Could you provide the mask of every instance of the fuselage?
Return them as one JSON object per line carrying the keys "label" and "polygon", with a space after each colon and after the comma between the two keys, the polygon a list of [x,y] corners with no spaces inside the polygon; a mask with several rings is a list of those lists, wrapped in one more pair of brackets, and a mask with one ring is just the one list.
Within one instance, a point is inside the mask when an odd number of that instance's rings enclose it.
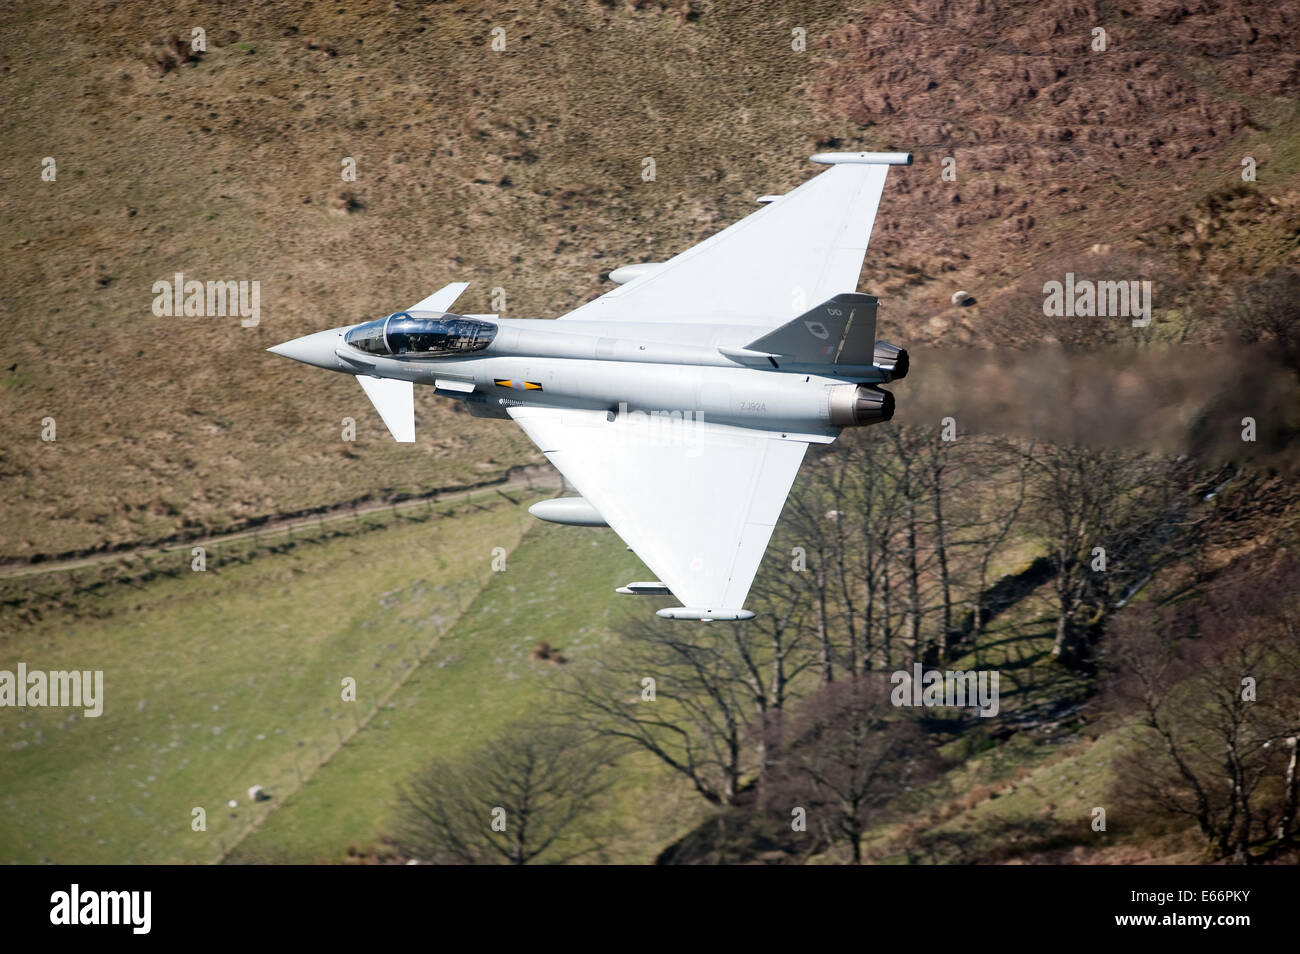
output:
{"label": "fuselage", "polygon": [[[317,366],[346,373],[409,381],[437,388],[439,394],[466,401],[475,414],[504,417],[509,406],[535,405],[672,415],[797,434],[817,442],[830,442],[848,421],[835,409],[857,385],[847,383],[844,374],[827,375],[778,367],[768,360],[743,358],[743,346],[762,330],[749,325],[619,324],[616,328],[605,322],[556,322],[544,319],[493,319],[495,333],[482,349],[456,355],[379,354],[356,348],[345,340],[356,325],[308,336]],[[888,380],[888,374],[874,368],[858,368],[851,378],[856,383]],[[721,348],[742,354],[741,360],[724,354]]]}

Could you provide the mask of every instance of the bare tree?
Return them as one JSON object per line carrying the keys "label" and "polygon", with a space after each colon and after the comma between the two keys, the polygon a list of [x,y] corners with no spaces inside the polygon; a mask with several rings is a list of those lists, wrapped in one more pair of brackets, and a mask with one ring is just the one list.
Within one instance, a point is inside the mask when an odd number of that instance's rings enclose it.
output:
{"label": "bare tree", "polygon": [[932,659],[953,647],[955,611],[969,602],[979,610],[978,594],[986,583],[990,560],[1009,534],[1022,508],[1028,464],[1024,456],[988,441],[944,442],[935,429],[891,426],[875,435],[844,435],[836,446],[811,457],[787,506],[777,540],[804,549],[808,566],[799,583],[820,651],[819,666],[823,681],[832,681],[836,668],[853,675],[876,668],[891,668],[910,659]]}
{"label": "bare tree", "polygon": [[1235,286],[1224,317],[1229,328],[1235,330],[1241,341],[1250,344],[1264,344],[1275,350],[1286,366],[1293,370],[1300,370],[1300,272],[1293,268],[1277,268],[1265,276]]}
{"label": "bare tree", "polygon": [[963,528],[966,537],[960,542],[972,551],[974,560],[974,592],[971,600],[969,642],[978,643],[987,621],[985,602],[992,562],[1001,551],[1020,518],[1026,496],[1029,457],[1018,449],[999,442],[985,441],[975,445],[972,464],[983,473],[994,475],[992,480],[984,481],[970,508]]}
{"label": "bare tree", "polygon": [[607,786],[612,750],[583,739],[576,730],[514,725],[464,759],[434,761],[399,789],[396,823],[388,842],[409,857],[440,863],[525,865],[534,862],[565,863],[601,850],[603,839],[587,824]]}
{"label": "bare tree", "polygon": [[823,682],[834,681],[837,650],[834,644],[836,624],[853,625],[841,606],[837,615],[837,586],[843,588],[842,572],[845,541],[841,514],[837,507],[843,503],[842,490],[845,472],[840,455],[826,453],[804,471],[799,490],[788,499],[783,513],[782,528],[778,538],[783,544],[788,540],[791,554],[799,553],[802,564],[789,579],[788,599],[808,603],[819,651],[818,668]]}
{"label": "bare tree", "polygon": [[1240,573],[1215,587],[1205,599],[1189,610],[1138,614],[1118,624],[1108,641],[1110,662],[1120,676],[1116,697],[1133,705],[1141,728],[1135,747],[1117,759],[1116,793],[1121,804],[1137,817],[1185,819],[1195,822],[1213,857],[1247,862],[1270,857],[1296,841],[1296,738],[1300,733],[1300,710],[1294,702],[1300,692],[1300,569],[1289,561],[1265,574]]}
{"label": "bare tree", "polygon": [[854,864],[862,863],[862,835],[891,808],[936,774],[939,762],[933,747],[912,720],[890,702],[890,683],[883,673],[874,673],[825,684],[786,719],[786,735],[774,760],[772,790],[766,804],[769,810],[789,823],[792,811],[803,807],[809,823],[824,840],[843,845]]}
{"label": "bare tree", "polygon": [[[1082,638],[1081,609],[1090,608],[1087,626],[1096,633],[1114,604],[1113,584],[1123,575],[1140,577],[1150,571],[1152,533],[1163,546],[1171,540],[1171,482],[1174,475],[1187,476],[1184,470],[1153,457],[1074,443],[1029,445],[1026,452],[1032,470],[1027,501],[1039,529],[1047,541],[1053,565],[1053,610],[1056,618],[1053,655],[1072,665],[1080,663],[1088,648]],[[1127,573],[1117,572],[1122,565]]]}
{"label": "bare tree", "polygon": [[855,620],[850,657],[855,664],[852,671],[863,672],[892,664],[901,619],[892,581],[903,574],[895,565],[904,549],[897,539],[905,531],[907,511],[906,484],[902,476],[900,461],[886,449],[891,441],[890,432],[882,434],[855,434],[842,437],[844,477],[836,483],[836,514],[844,529],[835,572],[840,580],[848,617]]}
{"label": "bare tree", "polygon": [[790,684],[816,663],[800,634],[804,619],[792,611],[798,604],[773,598],[757,621],[699,626],[637,618],[626,622],[619,630],[619,641],[595,672],[575,674],[556,690],[567,699],[571,718],[602,737],[627,743],[647,751],[690,781],[698,793],[714,805],[734,805],[762,771],[766,758],[766,740],[752,728],[772,718],[786,705]]}
{"label": "bare tree", "polygon": [[828,681],[832,676],[829,635],[824,639],[821,625],[824,609],[819,604],[815,612],[819,621],[816,656],[809,638],[808,616],[813,612],[799,581],[808,575],[779,560],[771,560],[755,580],[748,601],[757,614],[754,620],[733,626],[733,646],[752,696],[755,720],[752,735],[756,742],[760,789],[769,769],[770,753],[768,741],[779,728],[794,687],[808,673],[815,669]]}

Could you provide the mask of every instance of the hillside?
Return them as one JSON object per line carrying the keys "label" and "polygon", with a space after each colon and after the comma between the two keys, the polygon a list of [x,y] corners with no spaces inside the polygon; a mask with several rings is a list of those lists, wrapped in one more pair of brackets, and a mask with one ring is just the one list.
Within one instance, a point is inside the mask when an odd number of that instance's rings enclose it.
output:
{"label": "hillside", "polygon": [[[1011,292],[1073,267],[1084,272],[1096,248],[1138,257],[1141,271],[1213,308],[1224,285],[1297,258],[1299,158],[1295,16],[1285,6],[1051,3],[1044,9],[818,3],[733,9],[709,4],[547,4],[529,14],[508,6],[353,4],[338,13],[275,2],[221,10],[130,3],[7,6],[0,19],[9,42],[0,53],[3,259],[9,286],[1,304],[0,376],[10,412],[0,424],[0,474],[8,491],[0,558],[15,560],[211,532],[315,507],[481,482],[537,455],[512,428],[451,414],[443,402],[421,396],[417,446],[393,447],[353,382],[276,362],[263,349],[304,332],[386,313],[454,279],[474,282],[461,307],[490,312],[493,289],[504,290],[506,316],[555,316],[606,288],[599,276],[621,263],[661,259],[750,212],[755,194],[786,190],[816,172],[804,157],[820,148],[911,148],[917,166],[892,177],[861,285],[887,297],[882,327],[906,343],[1004,345],[1041,340]],[[197,279],[260,281],[261,320],[154,317],[152,285],[179,272]],[[193,57],[165,41],[206,22],[207,51]],[[1238,193],[1243,155],[1258,160],[1258,181]],[[1092,27],[1107,26],[1108,52],[1088,52]],[[1174,301],[1165,298],[1162,329],[1180,328]],[[960,287],[980,302],[959,310],[948,299]],[[355,443],[340,440],[345,416],[359,422]],[[57,442],[40,440],[44,417],[56,419]],[[356,159],[356,182],[340,180],[343,158]],[[490,49],[492,28],[505,28],[506,51]],[[57,180],[40,179],[45,156],[56,159]],[[956,182],[940,179],[946,156],[956,159]],[[642,158],[655,158],[656,180],[641,180]],[[807,50],[792,50],[792,30],[806,30]],[[1216,336],[1209,318],[1193,337]]]}
{"label": "hillside", "polygon": [[[1300,13],[1284,3],[1068,0],[1023,4],[819,0],[736,6],[690,0],[547,0],[533,9],[498,2],[180,5],[78,0],[0,9],[0,262],[0,395],[0,670],[26,663],[105,669],[112,717],[5,707],[0,718],[0,862],[381,863],[482,860],[401,843],[402,798],[420,774],[470,780],[525,729],[593,751],[592,802],[577,820],[600,846],[577,860],[622,863],[1295,863],[1297,856],[1294,696],[1300,689],[1297,467],[1300,460]],[[266,347],[312,331],[381,316],[455,280],[473,282],[458,310],[552,318],[607,290],[612,267],[670,257],[821,171],[807,156],[825,149],[912,150],[914,166],[891,170],[858,288],[881,296],[880,334],[912,352],[895,419],[809,451],[751,596],[753,623],[681,627],[653,617],[662,600],[614,596],[612,588],[649,573],[611,532],[539,524],[525,509],[554,482],[543,456],[511,422],[482,420],[417,391],[417,443],[395,445],[356,383],[266,354]],[[900,786],[876,788],[843,837],[820,794],[812,831],[791,829],[790,813],[812,804],[813,754],[840,768],[877,737],[895,745]],[[882,680],[913,664],[1002,676],[998,718],[961,710],[906,717],[880,703]],[[1154,283],[1152,324],[1046,316],[1043,285],[1067,274]],[[260,318],[156,316],[153,284],[174,277],[260,283]],[[1257,788],[1224,781],[1215,690],[1242,724]],[[1155,738],[1173,723],[1203,760],[1193,784],[1172,774]],[[1142,786],[1156,779],[1174,801],[1206,779],[1204,819]],[[1149,712],[1133,684],[1150,664],[1162,710]],[[1262,706],[1237,712],[1238,685],[1259,675]],[[192,573],[190,544],[203,540],[209,568]],[[360,700],[342,701],[341,680],[356,676]],[[206,51],[188,49],[192,27],[206,30]]]}

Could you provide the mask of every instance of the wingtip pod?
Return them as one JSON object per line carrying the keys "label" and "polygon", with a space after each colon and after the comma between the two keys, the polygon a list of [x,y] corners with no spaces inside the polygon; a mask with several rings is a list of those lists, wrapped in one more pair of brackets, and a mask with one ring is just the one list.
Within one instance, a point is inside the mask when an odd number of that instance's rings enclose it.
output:
{"label": "wingtip pod", "polygon": [[892,153],[874,152],[822,152],[810,157],[813,162],[832,165],[848,163],[869,164],[902,165],[911,166],[913,161],[913,154],[905,152]]}
{"label": "wingtip pod", "polygon": [[731,621],[746,620],[754,618],[754,612],[746,609],[721,609],[717,610],[698,608],[676,607],[658,610],[656,615],[662,618],[680,620],[690,620],[706,622],[716,621]]}

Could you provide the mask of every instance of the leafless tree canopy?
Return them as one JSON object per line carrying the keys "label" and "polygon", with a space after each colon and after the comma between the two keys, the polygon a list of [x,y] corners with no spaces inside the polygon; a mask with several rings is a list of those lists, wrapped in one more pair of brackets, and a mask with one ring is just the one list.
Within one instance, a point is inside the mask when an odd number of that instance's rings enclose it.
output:
{"label": "leafless tree canopy", "polygon": [[890,682],[880,674],[854,676],[822,686],[816,694],[798,706],[784,725],[783,738],[775,742],[771,773],[765,783],[764,806],[774,817],[790,823],[792,812],[805,811],[808,829],[827,843],[839,844],[856,865],[862,862],[862,836],[869,826],[881,820],[888,809],[899,810],[908,797],[936,775],[939,763],[933,744],[906,713],[890,703]]}
{"label": "leafless tree canopy", "polygon": [[1285,268],[1275,270],[1264,276],[1234,287],[1225,314],[1227,329],[1248,344],[1262,343],[1274,349],[1291,370],[1300,372],[1300,271]]}
{"label": "leafless tree canopy", "polygon": [[574,722],[589,726],[606,738],[645,749],[692,783],[697,792],[713,805],[733,805],[763,759],[762,747],[751,747],[752,726],[784,705],[787,683],[810,664],[778,617],[757,626],[732,625],[692,626],[635,618],[620,629],[621,643],[594,674],[576,674],[568,686],[559,690]]}
{"label": "leafless tree canopy", "polygon": [[578,731],[516,724],[468,757],[455,760],[436,760],[399,789],[398,815],[390,841],[397,850],[408,857],[438,863],[522,865],[537,862],[562,863],[588,856],[600,850],[603,839],[589,827],[590,816],[608,786],[609,749],[584,740]]}
{"label": "leafless tree canopy", "polygon": [[[843,436],[837,444],[809,456],[749,599],[759,617],[746,623],[691,627],[636,615],[619,629],[619,638],[594,672],[575,673],[561,690],[574,721],[606,737],[646,750],[688,781],[704,799],[719,807],[747,803],[763,787],[787,738],[786,712],[821,687],[955,658],[977,647],[983,632],[1012,602],[1040,592],[1055,626],[1056,654],[1066,666],[1085,666],[1109,616],[1164,564],[1187,552],[1196,540],[1198,489],[1208,478],[1187,460],[1135,453],[974,437],[946,441],[940,430],[898,426]],[[1013,544],[1039,556],[1024,565],[1008,565],[1003,552]],[[1105,569],[1094,568],[1094,548],[1106,550]],[[648,679],[656,687],[649,698],[642,690]]]}
{"label": "leafless tree canopy", "polygon": [[1193,822],[1206,841],[1211,859],[1268,860],[1297,838],[1297,737],[1300,733],[1300,577],[1300,565],[1285,559],[1262,577],[1238,573],[1216,585],[1203,601],[1187,609],[1126,616],[1110,636],[1108,658],[1119,678],[1114,698],[1136,712],[1139,726],[1134,743],[1117,761],[1116,797],[1122,811],[1146,822],[1182,818]]}

